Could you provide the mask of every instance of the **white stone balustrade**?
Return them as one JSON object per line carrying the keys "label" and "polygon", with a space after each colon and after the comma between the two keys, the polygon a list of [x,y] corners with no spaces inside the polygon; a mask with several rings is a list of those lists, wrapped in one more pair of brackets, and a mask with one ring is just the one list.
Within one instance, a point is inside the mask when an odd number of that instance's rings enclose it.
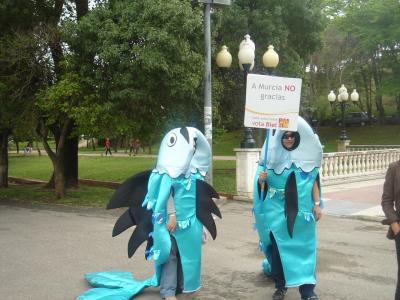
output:
{"label": "white stone balustrade", "polygon": [[324,182],[342,178],[342,179],[347,178],[370,175],[380,175],[385,173],[389,164],[400,159],[400,148],[396,149],[375,150],[363,151],[339,152],[328,153],[324,153],[323,156],[322,169],[321,176]]}
{"label": "white stone balustrade", "polygon": [[[388,165],[392,162],[400,160],[400,146],[389,149],[375,150],[340,152],[324,153],[320,174],[323,185],[335,184],[337,182],[348,182],[376,178],[382,178],[386,172]],[[253,176],[254,176],[261,149],[235,149],[236,153],[236,175],[237,195],[245,199],[251,199],[253,190]]]}
{"label": "white stone balustrade", "polygon": [[394,149],[400,149],[400,145],[350,145],[346,146],[346,151],[360,151],[375,150]]}

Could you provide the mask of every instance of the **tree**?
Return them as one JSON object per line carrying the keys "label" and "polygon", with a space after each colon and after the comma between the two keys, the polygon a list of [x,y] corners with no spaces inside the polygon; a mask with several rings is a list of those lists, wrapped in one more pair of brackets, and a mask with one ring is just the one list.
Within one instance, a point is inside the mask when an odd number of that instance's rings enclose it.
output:
{"label": "tree", "polygon": [[[77,24],[71,23],[67,40],[72,54],[68,61],[69,70],[73,70],[79,64],[79,78],[95,97],[93,107],[87,106],[87,110],[81,108],[75,112],[77,124],[89,130],[87,120],[91,120],[91,126],[106,136],[111,134],[140,136],[145,144],[154,137],[158,137],[169,119],[176,120],[175,126],[179,126],[178,120],[189,120],[191,116],[180,113],[196,105],[201,99],[200,94],[202,79],[202,55],[198,50],[198,41],[202,37],[201,22],[201,15],[198,10],[193,10],[189,2],[176,0],[172,1],[151,0],[147,1],[114,1],[104,5],[99,5]],[[93,57],[92,61],[83,61],[80,57]]]}
{"label": "tree", "polygon": [[[321,1],[317,0],[268,0],[253,0],[249,1],[237,0],[230,7],[213,13],[213,19],[216,30],[214,37],[217,52],[222,45],[228,45],[233,57],[233,67],[238,65],[237,55],[238,51],[238,45],[246,33],[250,34],[256,45],[256,59],[253,73],[264,73],[261,61],[263,53],[267,50],[267,46],[272,44],[280,55],[280,61],[277,72],[282,76],[304,77],[305,66],[309,63],[311,54],[321,47],[322,33],[324,26],[324,19],[321,13]],[[234,71],[228,71],[222,76],[218,75],[219,71],[214,68],[214,75],[216,79],[222,81],[222,94],[218,90],[216,95],[221,94],[221,98],[217,99],[225,114],[228,116],[226,124],[232,129],[236,123],[236,128],[242,123],[237,121],[243,119],[244,97],[243,93],[236,93],[239,89],[244,91],[242,74],[238,74]]]}
{"label": "tree", "polygon": [[[37,133],[41,136],[45,149],[52,161],[54,169],[53,175],[48,185],[55,188],[56,197],[64,197],[66,192],[66,187],[76,186],[78,183],[78,137],[76,129],[76,123],[67,106],[76,104],[77,98],[83,94],[77,88],[82,87],[80,79],[67,71],[65,55],[68,53],[68,49],[65,45],[62,32],[67,21],[71,19],[78,21],[88,12],[88,0],[76,0],[72,2],[64,0],[57,0],[53,1],[45,1],[45,11],[40,25],[45,37],[44,43],[49,49],[47,56],[51,55],[52,61],[52,65],[49,71],[53,76],[48,82],[47,88],[42,90],[38,95],[37,107],[38,109],[38,124]],[[54,135],[56,143],[56,149],[53,151],[48,144],[48,137],[49,131]],[[49,112],[51,107],[57,110]],[[54,98],[59,96],[59,100]],[[47,104],[45,100],[50,100]]]}
{"label": "tree", "polygon": [[20,0],[14,1],[6,0],[1,2],[0,7],[0,121],[0,187],[8,187],[8,142],[9,136],[17,131],[21,132],[35,124],[33,114],[33,110],[34,96],[36,92],[43,84],[47,77],[43,73],[43,66],[47,61],[43,59],[42,50],[36,43],[33,36],[38,34],[34,27],[37,21],[38,12],[35,5],[41,6],[41,1],[24,1]]}
{"label": "tree", "polygon": [[[330,21],[325,37],[325,47],[319,54],[319,61],[318,70],[320,83],[332,86],[329,81],[349,83],[361,91],[360,110],[366,110],[371,115],[374,103],[382,122],[385,112],[383,96],[387,95],[395,99],[399,91],[399,74],[400,8],[397,0],[386,1],[372,0],[332,1],[328,0],[327,4],[329,9]],[[326,87],[324,93],[330,90]],[[335,1],[337,6],[332,5]]]}

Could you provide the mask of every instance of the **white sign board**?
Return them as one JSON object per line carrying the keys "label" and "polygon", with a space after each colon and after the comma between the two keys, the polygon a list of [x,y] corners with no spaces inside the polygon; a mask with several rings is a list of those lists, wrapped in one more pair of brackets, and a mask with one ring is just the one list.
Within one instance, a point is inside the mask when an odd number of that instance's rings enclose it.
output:
{"label": "white sign board", "polygon": [[246,93],[245,118],[244,123],[246,127],[278,129],[293,131],[297,131],[297,117],[299,113],[302,80],[298,78],[292,78],[252,74],[248,74],[247,80]]}

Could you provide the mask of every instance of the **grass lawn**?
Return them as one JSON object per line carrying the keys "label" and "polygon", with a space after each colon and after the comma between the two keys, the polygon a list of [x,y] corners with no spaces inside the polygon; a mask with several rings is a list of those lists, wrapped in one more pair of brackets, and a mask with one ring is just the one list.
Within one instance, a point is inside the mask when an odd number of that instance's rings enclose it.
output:
{"label": "grass lawn", "polygon": [[[141,171],[154,168],[156,160],[155,158],[133,157],[97,157],[79,156],[79,177],[81,178],[98,180],[120,182]],[[41,186],[12,186],[8,189],[2,190],[0,194],[0,199],[21,199],[33,202],[41,200],[45,203],[50,202],[57,203],[81,205],[98,206],[103,207],[111,197],[113,190],[105,188],[95,188],[81,185],[78,190],[72,189],[68,191],[68,197],[63,200],[56,200],[52,192],[42,189]],[[51,177],[52,171],[52,165],[50,159],[46,156],[40,156],[30,155],[26,156],[16,155],[11,155],[9,159],[9,176],[43,180],[47,181]],[[236,174],[235,170],[236,166],[236,161],[214,161],[214,186],[217,191],[227,193],[234,194],[236,190],[236,184],[235,182]]]}
{"label": "grass lawn", "polygon": [[80,186],[79,189],[70,189],[67,194],[66,198],[62,199],[56,199],[53,192],[48,190],[44,189],[42,185],[9,185],[9,188],[5,189],[0,189],[0,201],[4,200],[5,201],[16,200],[19,202],[34,204],[58,204],[80,206],[100,207],[102,208],[106,206],[114,190],[105,188],[101,188],[85,186]]}
{"label": "grass lawn", "polygon": [[[400,145],[400,125],[369,125],[371,126],[357,127],[347,127],[346,129],[348,137],[351,141],[351,145]],[[340,134],[341,129],[338,127],[320,127],[317,132],[320,138],[321,142],[324,146],[324,152],[333,152],[337,151],[337,140]]]}

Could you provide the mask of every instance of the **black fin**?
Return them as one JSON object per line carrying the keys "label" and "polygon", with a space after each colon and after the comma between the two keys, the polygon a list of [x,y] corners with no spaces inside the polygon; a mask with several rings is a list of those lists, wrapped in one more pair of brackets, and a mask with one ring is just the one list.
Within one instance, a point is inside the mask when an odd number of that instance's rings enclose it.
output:
{"label": "black fin", "polygon": [[115,224],[113,230],[112,236],[114,237],[118,235],[124,231],[132,226],[137,225],[130,211],[130,209],[128,209],[121,215]]}
{"label": "black fin", "polygon": [[137,174],[131,177],[124,182],[122,184],[115,192],[112,197],[107,206],[107,209],[112,209],[121,207],[125,207],[140,206],[144,198],[147,193],[147,186],[148,180],[152,171],[148,170]]}
{"label": "black fin", "polygon": [[207,183],[201,180],[196,180],[196,213],[197,217],[200,221],[207,229],[210,233],[213,239],[216,239],[217,233],[216,226],[213,218],[211,214],[213,214],[221,218],[222,218],[219,208],[216,205],[212,198],[219,198],[218,193]]}
{"label": "black fin", "polygon": [[137,226],[134,231],[128,243],[128,257],[131,258],[136,251],[141,245],[144,242],[149,239],[149,233],[151,233],[144,230],[139,226]]}
{"label": "black fin", "polygon": [[145,207],[141,207],[147,192],[148,181],[152,171],[148,170],[137,174],[129,178],[116,190],[108,204],[107,209],[110,209],[129,206],[129,209],[120,216],[115,225],[113,231],[113,236],[119,235],[121,233],[132,226],[137,225],[128,243],[128,256],[131,257],[140,245],[147,240],[147,241],[152,243],[152,238],[148,235],[153,231],[152,216],[152,212]]}
{"label": "black fin", "polygon": [[298,196],[296,182],[295,174],[293,171],[289,176],[286,183],[285,192],[285,215],[287,219],[287,224],[288,232],[291,238],[293,238],[293,230],[296,218],[298,211]]}
{"label": "black fin", "polygon": [[184,137],[189,145],[190,142],[189,141],[189,135],[188,131],[186,127],[182,127],[180,130],[180,132]]}

